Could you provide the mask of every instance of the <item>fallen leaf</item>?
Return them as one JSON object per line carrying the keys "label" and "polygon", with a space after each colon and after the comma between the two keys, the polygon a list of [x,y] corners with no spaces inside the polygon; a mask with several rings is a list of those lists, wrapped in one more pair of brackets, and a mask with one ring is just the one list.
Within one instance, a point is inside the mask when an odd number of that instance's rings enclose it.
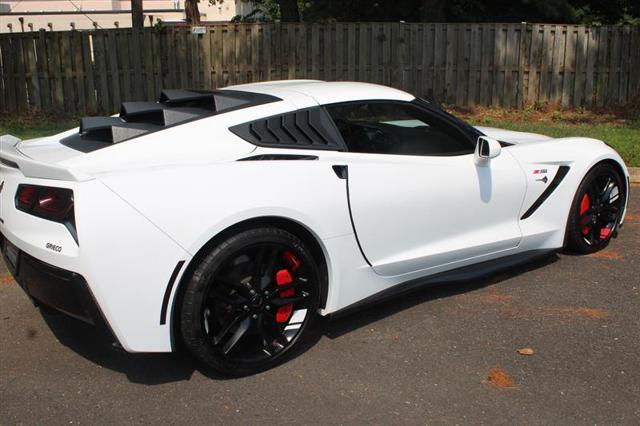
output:
{"label": "fallen leaf", "polygon": [[588,256],[595,258],[610,260],[622,260],[623,256],[619,253],[615,251],[611,250],[605,250],[607,251],[602,251],[596,252]]}
{"label": "fallen leaf", "polygon": [[15,282],[13,278],[10,274],[7,274],[0,276],[0,283],[2,284],[11,285]]}
{"label": "fallen leaf", "polygon": [[561,315],[568,316],[575,316],[593,319],[600,319],[604,318],[608,316],[608,312],[604,310],[600,309],[581,307],[573,308],[568,308],[560,309],[559,312]]}
{"label": "fallen leaf", "polygon": [[517,352],[518,354],[523,355],[529,356],[534,354],[534,350],[531,348],[520,348],[522,349],[518,349]]}
{"label": "fallen leaf", "polygon": [[492,368],[484,382],[497,387],[502,388],[507,388],[514,387],[514,383],[513,379],[508,376],[506,372],[499,368]]}

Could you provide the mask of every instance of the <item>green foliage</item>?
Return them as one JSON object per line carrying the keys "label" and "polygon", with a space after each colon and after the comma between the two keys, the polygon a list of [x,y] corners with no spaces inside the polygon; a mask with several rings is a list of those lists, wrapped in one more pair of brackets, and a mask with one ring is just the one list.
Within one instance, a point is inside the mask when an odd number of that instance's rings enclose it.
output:
{"label": "green foliage", "polygon": [[[355,21],[420,22],[543,22],[601,24],[623,24],[640,25],[640,0],[439,0],[297,0],[297,6],[302,20],[313,22],[330,22],[334,21],[351,22]],[[280,5],[283,0],[253,0],[256,10],[248,15],[236,18],[236,22],[271,22],[280,20]],[[225,0],[208,0],[213,3],[220,3]]]}
{"label": "green foliage", "polygon": [[0,135],[11,134],[24,140],[29,139],[52,135],[78,126],[79,119],[72,117],[58,117],[45,115],[39,116],[13,117],[6,116],[0,119]]}
{"label": "green foliage", "polygon": [[474,124],[505,129],[543,134],[553,137],[571,137],[575,136],[588,137],[604,141],[616,150],[629,166],[640,167],[640,128],[633,123],[623,124],[610,124],[600,123],[596,124],[584,123],[571,123],[560,119],[560,114],[555,114],[550,121],[541,122],[519,121],[508,121],[492,118],[486,119]]}

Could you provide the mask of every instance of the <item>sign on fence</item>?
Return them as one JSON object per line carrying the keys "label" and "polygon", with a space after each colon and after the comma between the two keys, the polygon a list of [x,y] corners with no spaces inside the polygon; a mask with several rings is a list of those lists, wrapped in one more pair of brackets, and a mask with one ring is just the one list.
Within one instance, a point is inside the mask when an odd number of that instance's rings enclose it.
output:
{"label": "sign on fence", "polygon": [[516,107],[536,103],[550,103],[565,106],[585,106],[624,105],[640,95],[640,28],[628,26],[591,27],[576,25],[534,24],[465,24],[336,23],[332,24],[235,24],[190,28],[96,30],[89,32],[37,32],[0,35],[0,110],[16,111],[37,110],[61,110],[72,113],[115,113],[123,100],[154,100],[162,88],[211,88],[262,80],[308,78],[330,80],[358,80],[390,85],[438,102],[460,105],[485,105]]}

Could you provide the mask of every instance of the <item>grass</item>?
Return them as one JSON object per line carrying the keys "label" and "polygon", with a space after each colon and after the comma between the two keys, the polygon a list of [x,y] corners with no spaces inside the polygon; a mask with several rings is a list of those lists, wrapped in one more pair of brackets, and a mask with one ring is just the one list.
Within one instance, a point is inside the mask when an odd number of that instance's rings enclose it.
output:
{"label": "grass", "polygon": [[[628,166],[640,167],[640,113],[636,107],[620,111],[603,111],[571,110],[565,111],[536,109],[530,107],[520,111],[478,107],[472,109],[448,108],[451,112],[475,125],[502,128],[519,131],[538,133],[554,137],[582,136],[603,140],[619,152]],[[77,117],[30,114],[18,117],[0,117],[0,135],[9,133],[22,139],[30,139],[55,134],[77,126],[79,121]]]}
{"label": "grass", "polygon": [[24,140],[42,137],[51,135],[79,126],[79,119],[65,116],[59,117],[48,115],[27,115],[18,117],[4,117],[0,118],[0,135],[10,134]]}
{"label": "grass", "polygon": [[601,140],[613,147],[623,158],[628,166],[640,166],[640,128],[635,128],[624,126],[616,126],[604,124],[597,124],[591,125],[587,124],[549,123],[538,123],[514,122],[493,120],[489,120],[474,124],[479,125],[504,128],[504,129],[544,134],[555,138],[575,136],[588,137]]}
{"label": "grass", "polygon": [[602,140],[614,148],[622,157],[629,166],[640,167],[640,117],[627,113],[598,112],[577,110],[567,111],[538,111],[530,109],[522,111],[511,111],[496,109],[476,108],[472,110],[452,110],[453,113],[467,120],[473,125],[502,128],[510,130],[538,133],[558,138],[575,136],[592,138]]}

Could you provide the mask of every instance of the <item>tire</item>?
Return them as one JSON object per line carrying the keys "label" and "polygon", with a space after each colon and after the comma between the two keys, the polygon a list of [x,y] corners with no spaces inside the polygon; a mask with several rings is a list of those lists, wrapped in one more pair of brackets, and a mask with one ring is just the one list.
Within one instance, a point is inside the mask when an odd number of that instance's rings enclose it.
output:
{"label": "tire", "polygon": [[319,267],[310,252],[298,237],[280,228],[265,227],[243,231],[222,241],[198,264],[186,286],[180,305],[179,318],[180,331],[185,345],[192,354],[221,375],[234,377],[257,373],[278,365],[296,354],[306,339],[319,306],[320,276]]}
{"label": "tire", "polygon": [[608,163],[598,163],[586,175],[579,186],[572,203],[567,223],[566,240],[566,246],[569,251],[580,254],[590,254],[605,248],[616,234],[625,206],[627,194],[627,188],[625,180],[616,167]]}

